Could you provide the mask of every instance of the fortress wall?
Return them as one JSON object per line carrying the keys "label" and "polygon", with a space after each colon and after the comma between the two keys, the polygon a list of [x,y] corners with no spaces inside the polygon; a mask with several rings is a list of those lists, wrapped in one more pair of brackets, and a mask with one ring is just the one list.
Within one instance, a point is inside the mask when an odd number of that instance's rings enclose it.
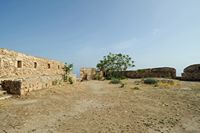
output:
{"label": "fortress wall", "polygon": [[64,71],[63,70],[64,63],[57,61],[40,58],[23,54],[18,52],[12,51],[5,49],[0,49],[0,80],[2,84],[2,88],[12,94],[24,95],[31,91],[50,87],[57,84],[62,82],[63,78]]}
{"label": "fortress wall", "polygon": [[0,49],[0,78],[11,78],[9,77],[16,78],[37,76],[50,75],[59,75],[63,74],[63,70],[62,69],[64,65],[64,64],[60,62],[32,56],[30,56],[20,53],[12,51],[5,49]]}
{"label": "fortress wall", "polygon": [[195,81],[200,81],[200,64],[193,64],[195,65],[191,65],[187,67],[184,69],[184,73],[182,75],[182,80]]}
{"label": "fortress wall", "polygon": [[121,73],[128,78],[146,78],[150,77],[165,78],[170,78],[175,79],[176,77],[176,69],[168,67],[162,67],[160,68],[142,69],[134,71],[125,71]]}

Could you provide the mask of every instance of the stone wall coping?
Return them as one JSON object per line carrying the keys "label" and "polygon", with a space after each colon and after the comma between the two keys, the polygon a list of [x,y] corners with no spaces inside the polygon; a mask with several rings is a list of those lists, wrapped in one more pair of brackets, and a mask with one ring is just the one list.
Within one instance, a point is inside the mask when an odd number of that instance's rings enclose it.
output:
{"label": "stone wall coping", "polygon": [[0,51],[2,51],[10,53],[15,53],[15,54],[27,57],[32,58],[41,59],[47,61],[47,60],[51,62],[56,62],[60,64],[63,64],[64,66],[64,63],[60,61],[46,58],[35,56],[31,56],[31,55],[20,52],[8,49],[4,48],[0,48]]}

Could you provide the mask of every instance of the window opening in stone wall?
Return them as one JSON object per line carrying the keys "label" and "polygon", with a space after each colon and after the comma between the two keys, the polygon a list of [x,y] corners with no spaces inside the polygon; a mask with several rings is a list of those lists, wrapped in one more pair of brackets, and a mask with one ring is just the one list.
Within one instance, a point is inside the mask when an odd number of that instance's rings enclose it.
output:
{"label": "window opening in stone wall", "polygon": [[51,64],[48,64],[48,68],[49,70],[51,66],[49,65]]}
{"label": "window opening in stone wall", "polygon": [[17,61],[17,68],[22,68],[22,61]]}
{"label": "window opening in stone wall", "polygon": [[34,62],[34,68],[37,68],[37,62]]}
{"label": "window opening in stone wall", "polygon": [[58,69],[60,69],[60,66],[58,64]]}
{"label": "window opening in stone wall", "polygon": [[200,71],[200,67],[198,67],[199,72]]}

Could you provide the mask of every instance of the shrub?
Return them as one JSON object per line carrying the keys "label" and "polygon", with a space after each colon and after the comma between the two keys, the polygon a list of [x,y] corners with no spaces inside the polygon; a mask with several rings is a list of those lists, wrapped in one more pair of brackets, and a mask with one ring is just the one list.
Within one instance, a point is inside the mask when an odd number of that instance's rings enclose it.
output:
{"label": "shrub", "polygon": [[68,81],[68,77],[69,76],[65,75],[63,77],[64,82],[67,82]]}
{"label": "shrub", "polygon": [[54,80],[53,82],[52,80],[52,85],[54,86],[58,84],[58,80]]}
{"label": "shrub", "polygon": [[69,75],[64,75],[63,79],[65,83],[66,82],[71,84],[75,83],[73,81],[73,78]]}
{"label": "shrub", "polygon": [[98,72],[95,76],[95,80],[101,80],[100,72],[99,74]]}
{"label": "shrub", "polygon": [[145,71],[145,69],[140,69],[136,71],[139,73],[144,73]]}
{"label": "shrub", "polygon": [[122,79],[127,79],[127,77],[125,76],[120,76],[120,79],[124,80]]}
{"label": "shrub", "polygon": [[144,79],[144,83],[147,84],[157,84],[159,82],[157,80],[150,78],[146,79]]}
{"label": "shrub", "polygon": [[136,85],[138,85],[142,82],[140,81],[134,81],[135,86]]}
{"label": "shrub", "polygon": [[107,80],[111,80],[111,77],[107,76],[104,78]]}
{"label": "shrub", "polygon": [[73,84],[73,80],[72,77],[69,77],[69,83],[72,84]]}
{"label": "shrub", "polygon": [[59,80],[54,80],[53,82],[52,80],[52,85],[55,86],[56,85],[60,85],[61,83],[61,81]]}
{"label": "shrub", "polygon": [[168,80],[164,79],[165,80],[160,80],[157,85],[157,87],[162,88],[179,88],[180,87],[180,83],[177,81],[172,80]]}
{"label": "shrub", "polygon": [[110,83],[115,84],[120,84],[121,83],[120,79],[115,78],[111,78],[111,79]]}

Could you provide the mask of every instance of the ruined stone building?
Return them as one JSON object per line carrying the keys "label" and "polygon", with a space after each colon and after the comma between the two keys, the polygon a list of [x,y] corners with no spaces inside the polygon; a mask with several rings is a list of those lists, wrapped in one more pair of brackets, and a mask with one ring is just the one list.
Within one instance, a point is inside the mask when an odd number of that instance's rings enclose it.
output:
{"label": "ruined stone building", "polygon": [[30,91],[49,87],[56,83],[60,81],[62,81],[62,76],[64,72],[62,68],[63,68],[64,64],[61,62],[31,56],[16,52],[5,49],[0,49],[0,81],[3,89],[7,91],[12,94],[16,94],[23,95]]}
{"label": "ruined stone building", "polygon": [[80,78],[83,80],[91,80],[95,79],[96,71],[97,73],[96,68],[84,68],[86,67],[80,69]]}
{"label": "ruined stone building", "polygon": [[195,65],[191,65],[187,67],[184,69],[184,73],[182,74],[182,78],[183,80],[194,81],[200,81],[200,64],[193,64]]}

